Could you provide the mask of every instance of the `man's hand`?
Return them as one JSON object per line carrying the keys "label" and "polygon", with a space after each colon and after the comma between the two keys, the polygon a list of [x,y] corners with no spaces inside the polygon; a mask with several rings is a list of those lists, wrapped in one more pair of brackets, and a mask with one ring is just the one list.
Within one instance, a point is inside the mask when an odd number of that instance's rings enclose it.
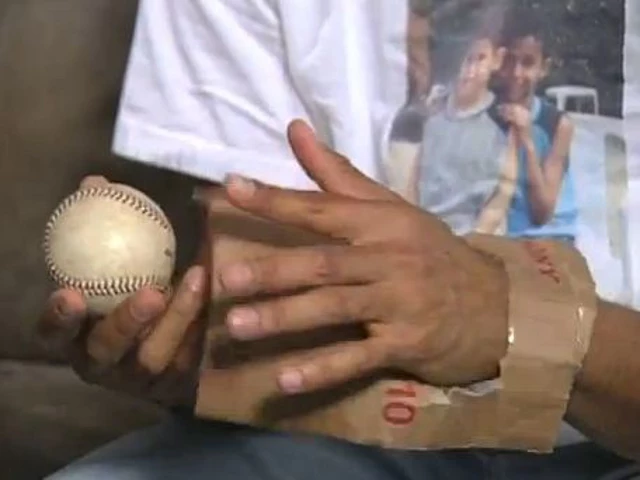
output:
{"label": "man's hand", "polygon": [[[193,406],[197,381],[197,369],[201,356],[204,326],[200,320],[203,307],[207,298],[206,274],[203,266],[197,264],[187,272],[170,299],[156,290],[144,288],[130,297],[104,318],[88,318],[86,304],[81,293],[71,290],[59,290],[52,294],[37,328],[38,338],[48,349],[67,352],[74,369],[85,381],[128,393],[169,406]],[[100,177],[89,177],[82,183],[81,188],[105,184],[106,180]]]}
{"label": "man's hand", "polygon": [[416,208],[360,173],[346,160],[317,142],[311,130],[301,122],[294,122],[289,129],[290,143],[301,165],[324,192],[301,192],[270,187],[236,176],[229,178],[226,188],[229,201],[239,209],[275,222],[308,230],[342,241],[341,245],[281,249],[279,253],[251,261],[230,265],[218,272],[216,279],[228,297],[243,298],[261,294],[276,294],[272,299],[240,305],[230,310],[227,322],[232,335],[241,340],[255,339],[288,332],[307,330],[350,322],[364,324],[369,335],[365,340],[336,345],[306,354],[284,365],[278,380],[283,392],[294,393],[332,386],[381,368],[399,368],[434,385],[461,385],[490,378],[498,373],[498,361],[505,354],[507,343],[507,280],[501,264],[469,247],[464,240],[453,235],[447,226],[437,218]]}

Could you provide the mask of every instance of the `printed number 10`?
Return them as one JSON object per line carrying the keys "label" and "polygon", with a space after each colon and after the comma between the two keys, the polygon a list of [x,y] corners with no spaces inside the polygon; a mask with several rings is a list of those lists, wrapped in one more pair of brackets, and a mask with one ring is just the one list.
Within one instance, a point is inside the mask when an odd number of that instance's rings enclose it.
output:
{"label": "printed number 10", "polygon": [[418,396],[412,383],[406,382],[403,386],[393,387],[386,390],[386,395],[389,400],[385,405],[383,409],[383,417],[385,421],[393,425],[400,426],[406,426],[412,423],[416,414],[416,407],[408,399],[414,399]]}

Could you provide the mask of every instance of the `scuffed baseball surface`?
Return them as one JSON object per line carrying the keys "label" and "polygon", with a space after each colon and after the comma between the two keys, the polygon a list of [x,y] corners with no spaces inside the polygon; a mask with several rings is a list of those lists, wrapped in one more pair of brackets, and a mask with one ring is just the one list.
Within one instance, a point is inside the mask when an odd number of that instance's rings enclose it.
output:
{"label": "scuffed baseball surface", "polygon": [[58,286],[78,290],[85,296],[90,313],[104,316],[127,297],[144,286],[152,286],[165,290],[169,288],[175,264],[176,250],[176,240],[172,226],[161,208],[142,192],[125,185],[110,184],[104,187],[80,189],[63,200],[51,215],[45,231],[43,246],[45,251],[45,259],[49,273]]}

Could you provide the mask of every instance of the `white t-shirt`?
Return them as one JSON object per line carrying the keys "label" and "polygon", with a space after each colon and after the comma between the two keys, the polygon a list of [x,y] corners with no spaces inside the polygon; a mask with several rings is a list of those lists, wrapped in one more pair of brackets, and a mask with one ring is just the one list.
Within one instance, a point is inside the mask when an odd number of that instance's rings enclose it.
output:
{"label": "white t-shirt", "polygon": [[[227,173],[238,173],[284,187],[316,189],[292,156],[286,137],[286,127],[295,117],[307,120],[326,143],[350,159],[365,174],[380,180],[392,124],[399,110],[406,102],[408,86],[407,32],[409,15],[409,2],[390,0],[141,0],[115,131],[113,150],[118,155],[211,181],[222,181]],[[560,444],[571,443],[583,439],[565,424]]]}
{"label": "white t-shirt", "polygon": [[295,117],[307,120],[325,142],[353,161],[364,174],[378,178],[382,155],[394,116],[407,97],[407,40],[408,2],[381,0],[238,0],[225,2],[208,0],[141,0],[115,133],[113,149],[119,155],[212,181],[221,181],[228,172],[244,174],[277,185],[298,188],[315,188],[295,161],[286,139],[286,127]]}

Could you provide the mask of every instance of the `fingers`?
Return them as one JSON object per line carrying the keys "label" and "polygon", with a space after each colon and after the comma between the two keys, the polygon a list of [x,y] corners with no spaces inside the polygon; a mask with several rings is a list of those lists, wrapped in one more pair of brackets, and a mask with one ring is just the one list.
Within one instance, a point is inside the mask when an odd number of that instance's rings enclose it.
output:
{"label": "fingers", "polygon": [[109,181],[105,177],[96,175],[92,175],[83,178],[80,184],[80,189],[92,188],[96,188],[105,187],[109,185]]}
{"label": "fingers", "polygon": [[278,385],[285,394],[298,394],[336,386],[351,380],[360,378],[385,365],[386,355],[386,348],[377,340],[371,339],[366,341],[347,342],[326,347],[315,350],[296,361],[287,362],[287,366],[282,369],[278,376]]}
{"label": "fingers", "polygon": [[203,340],[205,329],[201,322],[205,318],[200,318],[197,322],[191,323],[188,327],[173,358],[168,363],[160,375],[151,374],[147,368],[139,363],[137,358],[132,358],[134,371],[138,373],[140,377],[147,378],[147,390],[144,395],[153,399],[163,405],[170,407],[180,406],[190,408],[195,405],[197,390],[200,363],[202,359],[203,345]]}
{"label": "fingers", "polygon": [[72,342],[79,332],[86,318],[87,312],[85,301],[80,293],[72,290],[58,290],[50,296],[44,312],[39,321],[36,328],[36,335],[39,342],[47,349],[51,351],[63,351],[68,349]]}
{"label": "fingers", "polygon": [[206,331],[202,322],[206,321],[206,317],[201,317],[195,322],[191,323],[188,327],[172,361],[172,369],[181,374],[189,373],[193,368],[193,366],[200,363],[204,346],[203,341]]}
{"label": "fingers", "polygon": [[88,334],[85,342],[77,341],[74,350],[73,365],[76,372],[86,381],[158,400],[166,400],[167,404],[178,404],[187,405],[193,398],[194,373],[202,351],[203,326],[195,321],[204,302],[206,289],[204,277],[204,267],[197,266],[189,270],[172,297],[171,303],[167,306],[163,295],[155,290],[143,289],[125,301],[110,315],[99,321]]}
{"label": "fingers", "polygon": [[353,166],[349,160],[318,141],[314,132],[304,121],[296,120],[289,125],[288,132],[288,138],[294,154],[309,177],[317,183],[320,188],[324,191],[361,199],[380,200],[397,200],[400,198],[389,190],[366,176]]}
{"label": "fingers", "polygon": [[341,285],[373,282],[386,276],[385,255],[371,248],[360,247],[327,246],[319,247],[300,248],[277,252],[268,256],[237,263],[221,269],[217,279],[224,293],[229,296],[247,296],[259,293],[276,293],[323,285]]}
{"label": "fingers", "polygon": [[326,287],[312,290],[302,294],[282,297],[260,303],[235,307],[230,310],[227,317],[227,324],[232,337],[242,340],[251,340],[279,334],[301,331],[335,325],[372,320],[380,313],[377,297],[370,286],[353,286],[349,287]]}
{"label": "fingers", "polygon": [[162,373],[174,358],[190,325],[194,323],[198,318],[205,302],[206,280],[205,268],[199,265],[191,268],[184,277],[162,318],[158,321],[153,331],[146,339],[139,349],[137,358],[140,366],[150,373],[156,375]]}
{"label": "fingers", "polygon": [[165,307],[165,301],[163,295],[159,292],[146,287],[123,302],[110,314],[96,323],[94,327],[89,333],[86,340],[86,351],[96,369],[100,370],[115,365],[127,353],[138,340],[143,331],[149,327],[155,319],[161,315]]}
{"label": "fingers", "polygon": [[234,175],[227,178],[226,189],[230,202],[239,208],[260,217],[279,223],[308,230],[335,238],[354,240],[365,232],[377,215],[376,202],[367,202],[339,196],[332,196],[317,192],[308,192],[288,190],[264,185],[239,176]]}

